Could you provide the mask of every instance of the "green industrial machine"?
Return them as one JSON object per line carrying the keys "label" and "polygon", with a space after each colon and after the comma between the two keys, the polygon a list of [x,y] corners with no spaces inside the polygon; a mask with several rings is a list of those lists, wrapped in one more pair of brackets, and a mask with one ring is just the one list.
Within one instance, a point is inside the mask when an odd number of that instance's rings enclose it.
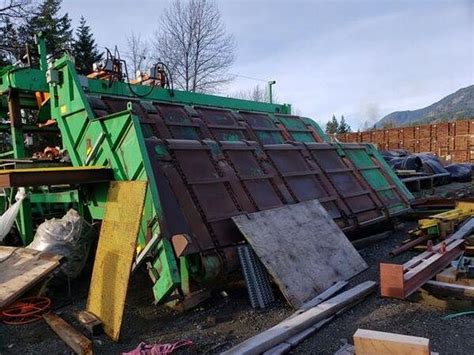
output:
{"label": "green industrial machine", "polygon": [[[112,169],[115,180],[148,180],[148,187],[138,240],[137,261],[146,254],[156,302],[179,302],[227,271],[236,269],[235,246],[242,242],[230,222],[230,216],[318,197],[342,229],[348,230],[385,220],[407,210],[412,196],[372,146],[333,144],[312,119],[291,115],[291,106],[235,99],[176,90],[165,80],[152,76],[148,84],[141,82],[133,84],[123,78],[120,60],[110,57],[95,75],[85,76],[77,75],[73,59],[67,54],[47,60],[43,38],[39,37],[40,68],[5,67],[0,69],[0,116],[9,118],[10,123],[0,128],[11,133],[12,156],[25,159],[24,134],[41,134],[42,130],[57,131],[73,167],[106,166]],[[108,188],[107,182],[62,191],[36,190],[23,206],[19,219],[19,230],[26,245],[31,240],[33,231],[31,217],[41,204],[73,204],[88,218],[101,221]],[[25,124],[25,113],[29,110],[35,110],[36,124],[54,119],[58,127],[39,128],[35,125]]]}

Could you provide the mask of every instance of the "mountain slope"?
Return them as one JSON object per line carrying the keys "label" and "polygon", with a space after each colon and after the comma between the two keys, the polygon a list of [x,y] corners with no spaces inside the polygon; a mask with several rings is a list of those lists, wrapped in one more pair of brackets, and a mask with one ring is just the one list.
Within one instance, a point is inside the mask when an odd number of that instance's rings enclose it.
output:
{"label": "mountain slope", "polygon": [[377,123],[377,127],[396,126],[405,126],[413,124],[426,123],[433,123],[442,121],[451,120],[474,118],[474,85],[471,85],[445,97],[439,101],[427,107],[421,109],[410,111],[399,111],[391,113],[383,118]]}

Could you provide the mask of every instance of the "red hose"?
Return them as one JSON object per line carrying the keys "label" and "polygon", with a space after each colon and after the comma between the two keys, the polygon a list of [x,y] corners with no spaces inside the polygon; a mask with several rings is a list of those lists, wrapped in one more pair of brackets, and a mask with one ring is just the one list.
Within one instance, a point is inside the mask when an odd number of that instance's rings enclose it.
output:
{"label": "red hose", "polygon": [[5,324],[13,325],[17,325],[26,324],[42,319],[42,315],[48,313],[51,305],[51,299],[44,297],[27,297],[29,298],[24,298],[17,301],[1,311],[0,313],[0,317]]}

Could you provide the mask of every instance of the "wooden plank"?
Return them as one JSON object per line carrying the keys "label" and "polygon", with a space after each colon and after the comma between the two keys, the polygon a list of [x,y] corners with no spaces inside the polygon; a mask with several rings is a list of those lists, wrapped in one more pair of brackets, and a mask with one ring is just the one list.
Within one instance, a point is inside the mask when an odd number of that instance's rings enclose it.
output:
{"label": "wooden plank", "polygon": [[120,331],[131,268],[134,258],[138,233],[142,215],[147,183],[146,181],[117,181],[110,184],[107,200],[105,206],[104,217],[101,228],[87,303],[86,310],[97,316],[103,323],[104,331],[115,341],[119,340]]}
{"label": "wooden plank", "polygon": [[446,295],[452,296],[456,298],[464,299],[472,301],[474,300],[474,287],[448,283],[430,280],[424,286],[428,291],[432,292],[436,291]]}
{"label": "wooden plank", "polygon": [[247,240],[278,285],[290,305],[297,308],[338,281],[346,280],[366,269],[367,265],[362,258],[326,211],[316,199],[300,203],[243,215],[232,217],[234,222]]}
{"label": "wooden plank", "polygon": [[371,293],[375,288],[376,283],[371,281],[366,281],[349,290],[342,293],[318,305],[295,317],[288,318],[275,326],[247,340],[225,352],[222,354],[259,354],[285,341],[289,338],[300,333],[306,329],[338,312],[349,304],[361,299]]}
{"label": "wooden plank", "polygon": [[46,322],[57,335],[77,354],[85,355],[88,354],[93,354],[92,346],[92,342],[86,337],[75,329],[70,325],[63,319],[53,313],[49,313],[42,316]]}
{"label": "wooden plank", "polygon": [[426,285],[422,288],[410,296],[408,299],[413,302],[416,302],[440,309],[444,311],[452,311],[461,312],[468,311],[472,310],[473,306],[473,301],[463,300],[454,298],[451,296],[441,296],[438,292],[430,293],[425,289]]}
{"label": "wooden plank", "polygon": [[76,312],[75,315],[77,319],[83,327],[87,329],[92,335],[98,335],[102,333],[103,331],[102,321],[99,319],[93,314],[87,311],[83,310]]}
{"label": "wooden plank", "polygon": [[0,308],[1,308],[11,303],[29,289],[35,285],[58,267],[60,266],[60,262],[61,256],[55,255],[48,252],[43,252],[27,248],[23,248],[0,246]]}
{"label": "wooden plank", "polygon": [[348,283],[347,281],[339,281],[312,299],[305,303],[291,316],[289,317],[293,317],[304,312],[309,309],[314,307],[319,304],[328,299],[344,288]]}
{"label": "wooden plank", "polygon": [[436,275],[436,281],[461,285],[466,286],[474,286],[474,279],[465,277],[458,273],[458,271],[456,267],[449,267],[447,268]]}
{"label": "wooden plank", "polygon": [[291,350],[291,345],[287,343],[282,343],[262,353],[264,355],[280,355],[285,354]]}
{"label": "wooden plank", "polygon": [[288,352],[302,342],[311,336],[320,329],[328,323],[333,320],[334,316],[325,319],[308,328],[297,334],[285,340],[284,342],[277,345],[266,351],[264,354],[274,354],[272,355],[280,354],[284,354]]}
{"label": "wooden plank", "polygon": [[408,354],[413,355],[430,355],[430,343],[429,339],[425,338],[390,333],[363,329],[358,329],[353,337],[355,346],[355,351],[357,355],[378,355],[382,354],[399,355],[404,355]]}
{"label": "wooden plank", "polygon": [[457,279],[457,276],[458,272],[456,267],[448,267],[436,275],[436,280],[441,282],[452,283],[456,283]]}
{"label": "wooden plank", "polygon": [[314,298],[310,300],[302,305],[299,311],[302,310],[304,311],[317,305],[328,299],[341,290],[349,283],[346,281],[338,281],[333,285]]}
{"label": "wooden plank", "polygon": [[336,317],[343,313],[354,306],[358,303],[364,300],[361,298],[350,303],[340,310],[335,313],[329,317],[321,321],[297,334],[292,336],[284,341],[282,344],[288,344],[290,347],[280,347],[281,344],[269,349],[267,352],[271,353],[274,352],[278,354],[287,352],[311,336],[320,329],[330,322]]}

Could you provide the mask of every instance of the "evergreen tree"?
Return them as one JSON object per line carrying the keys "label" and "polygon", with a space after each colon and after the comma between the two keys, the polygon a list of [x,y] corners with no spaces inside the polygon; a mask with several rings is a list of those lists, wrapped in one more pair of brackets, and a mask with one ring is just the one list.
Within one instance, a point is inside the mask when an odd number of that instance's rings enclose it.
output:
{"label": "evergreen tree", "polygon": [[326,127],[326,133],[330,134],[334,134],[338,132],[339,123],[338,122],[335,116],[336,115],[333,115],[331,120],[327,122]]}
{"label": "evergreen tree", "polygon": [[70,49],[73,36],[72,35],[71,21],[67,13],[61,16],[60,13],[62,0],[44,0],[38,7],[37,11],[26,23],[20,30],[20,33],[23,41],[29,45],[33,57],[37,57],[37,49],[34,40],[34,36],[41,31],[44,35],[46,42],[46,47],[48,54],[54,54],[63,49]]}
{"label": "evergreen tree", "polygon": [[347,124],[343,115],[342,114],[341,119],[339,125],[337,129],[337,133],[347,133],[351,132],[351,128],[349,124]]}
{"label": "evergreen tree", "polygon": [[81,16],[79,26],[76,30],[76,39],[73,45],[73,52],[75,59],[76,68],[79,74],[86,75],[92,71],[92,67],[94,63],[100,61],[102,57],[102,53],[99,53],[92,32],[90,28],[86,23],[85,17]]}
{"label": "evergreen tree", "polygon": [[0,36],[0,66],[4,66],[12,64],[21,58],[22,51],[24,50],[20,44],[17,31],[15,26],[8,17],[3,17],[0,22],[0,33],[2,33],[2,36]]}

